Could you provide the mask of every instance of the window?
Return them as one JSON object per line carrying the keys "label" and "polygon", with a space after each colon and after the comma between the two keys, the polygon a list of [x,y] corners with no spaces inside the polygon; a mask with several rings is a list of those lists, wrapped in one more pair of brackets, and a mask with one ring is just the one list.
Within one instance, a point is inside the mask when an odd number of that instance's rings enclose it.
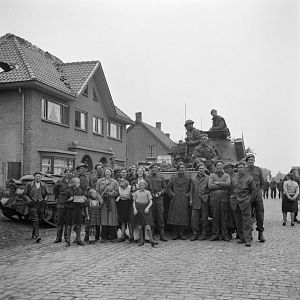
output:
{"label": "window", "polygon": [[83,94],[83,95],[88,97],[88,86],[87,86],[84,91]]}
{"label": "window", "polygon": [[147,157],[152,158],[156,157],[156,147],[151,145],[148,145],[147,148]]}
{"label": "window", "polygon": [[62,124],[68,125],[69,123],[69,106],[65,105],[42,99],[42,105],[41,110],[42,108],[41,114],[43,119],[51,121]]}
{"label": "window", "polygon": [[121,125],[110,122],[108,122],[107,125],[107,135],[112,138],[119,139],[117,140],[122,140],[122,127]]}
{"label": "window", "polygon": [[42,172],[45,173],[50,173],[56,175],[63,175],[64,170],[69,167],[74,169],[74,159],[69,158],[65,158],[59,157],[50,156],[48,157],[42,157]]}
{"label": "window", "polygon": [[93,117],[93,132],[99,134],[103,135],[103,119],[102,119],[98,117]]}
{"label": "window", "polygon": [[76,110],[75,111],[75,127],[83,130],[87,131],[87,113],[85,112],[80,111]]}
{"label": "window", "polygon": [[93,99],[94,101],[98,101],[98,98],[94,88],[93,89]]}

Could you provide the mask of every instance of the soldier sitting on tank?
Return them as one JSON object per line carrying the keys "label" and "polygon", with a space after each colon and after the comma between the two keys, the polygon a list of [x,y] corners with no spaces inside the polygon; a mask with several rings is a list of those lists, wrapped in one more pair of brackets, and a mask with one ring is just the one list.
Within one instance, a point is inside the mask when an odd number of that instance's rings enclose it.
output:
{"label": "soldier sitting on tank", "polygon": [[189,155],[193,154],[194,150],[195,147],[200,144],[200,140],[202,132],[198,129],[197,129],[193,126],[194,122],[193,120],[186,120],[185,125],[184,125],[186,129],[186,144],[187,148],[186,151],[187,155]]}
{"label": "soldier sitting on tank", "polygon": [[209,131],[208,133],[210,138],[218,138],[225,139],[229,137],[230,137],[230,132],[226,124],[225,119],[217,114],[217,110],[216,109],[212,109],[211,111],[212,119],[212,126]]}
{"label": "soldier sitting on tank", "polygon": [[201,160],[209,171],[212,172],[214,171],[214,161],[221,158],[220,157],[220,156],[214,148],[214,147],[208,144],[208,135],[206,134],[202,134],[200,139],[200,143],[196,148],[195,146],[193,157],[194,157],[194,161],[198,161]]}

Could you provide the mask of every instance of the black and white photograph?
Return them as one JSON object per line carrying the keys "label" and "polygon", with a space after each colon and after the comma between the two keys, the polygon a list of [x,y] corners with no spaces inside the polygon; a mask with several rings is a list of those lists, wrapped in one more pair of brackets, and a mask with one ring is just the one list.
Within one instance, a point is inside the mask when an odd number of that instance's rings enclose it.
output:
{"label": "black and white photograph", "polygon": [[0,300],[77,300],[81,299],[122,300],[243,300],[295,300],[300,299],[300,61],[300,0],[0,0]]}

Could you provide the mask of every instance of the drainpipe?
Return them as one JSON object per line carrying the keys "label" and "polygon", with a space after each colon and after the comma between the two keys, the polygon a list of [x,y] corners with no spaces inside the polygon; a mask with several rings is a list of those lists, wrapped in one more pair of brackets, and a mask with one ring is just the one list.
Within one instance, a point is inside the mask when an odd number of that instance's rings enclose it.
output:
{"label": "drainpipe", "polygon": [[19,86],[19,93],[21,94],[22,100],[22,108],[21,125],[21,178],[24,174],[24,133],[25,115],[25,95],[23,90]]}

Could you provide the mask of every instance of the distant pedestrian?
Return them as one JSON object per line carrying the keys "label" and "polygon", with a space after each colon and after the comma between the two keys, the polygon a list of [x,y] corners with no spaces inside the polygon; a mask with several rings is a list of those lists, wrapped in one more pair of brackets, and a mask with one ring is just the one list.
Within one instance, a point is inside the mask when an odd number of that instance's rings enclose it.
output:
{"label": "distant pedestrian", "polygon": [[272,199],[276,199],[277,189],[276,191],[277,185],[277,184],[274,177],[273,177],[270,182],[271,198]]}
{"label": "distant pedestrian", "polygon": [[128,225],[129,232],[129,236],[131,239],[133,235],[131,223],[132,213],[132,204],[131,191],[131,187],[128,182],[125,178],[121,178],[119,181],[119,196],[116,198],[118,215],[118,222],[121,226],[121,236],[119,240],[118,238],[118,242],[124,242],[125,240],[125,234],[126,226]]}
{"label": "distant pedestrian", "polygon": [[86,223],[87,223],[89,227],[89,231],[88,244],[95,244],[96,240],[96,227],[100,227],[101,221],[101,208],[103,204],[103,201],[100,196],[98,192],[94,189],[90,189],[88,193],[87,206],[87,212]]}
{"label": "distant pedestrian", "polygon": [[25,189],[23,193],[24,197],[27,201],[29,208],[29,218],[32,222],[32,239],[36,239],[37,244],[42,240],[39,234],[39,224],[42,219],[46,203],[46,199],[48,192],[45,183],[41,182],[42,176],[42,172],[36,172],[32,175],[34,176],[34,180],[26,185]]}
{"label": "distant pedestrian", "polygon": [[140,240],[138,246],[140,246],[144,245],[143,228],[144,227],[150,239],[151,246],[153,247],[158,244],[158,241],[154,241],[153,238],[150,225],[150,219],[149,217],[150,209],[152,205],[152,197],[150,191],[149,191],[145,189],[146,185],[146,181],[140,181],[138,186],[138,190],[133,194],[133,204],[135,219],[135,223],[138,227]]}
{"label": "distant pedestrian", "polygon": [[68,188],[67,195],[68,200],[65,207],[67,208],[66,213],[67,235],[66,247],[70,247],[70,241],[72,226],[75,225],[76,238],[75,241],[78,245],[83,246],[86,244],[81,241],[81,226],[84,222],[83,216],[83,212],[86,212],[86,200],[87,200],[85,191],[80,187],[80,178],[73,178],[70,183],[69,190]]}
{"label": "distant pedestrian", "polygon": [[[300,174],[298,168],[298,173],[297,175],[297,170],[294,168],[292,168],[290,172],[293,176],[293,180],[298,184],[299,187],[300,183],[300,179],[298,174]],[[299,224],[300,224],[300,220],[297,219],[298,213],[298,203],[300,194],[299,193],[297,200],[296,202],[295,200],[295,205],[294,222],[295,222]]]}
{"label": "distant pedestrian", "polygon": [[295,180],[293,174],[289,173],[286,176],[287,181],[284,181],[283,185],[284,193],[283,191],[282,204],[283,222],[283,226],[285,226],[287,221],[287,212],[290,212],[291,218],[291,226],[294,226],[294,222],[295,206],[298,205],[297,200],[297,198],[299,194],[299,186]]}
{"label": "distant pedestrian", "polygon": [[169,208],[168,219],[168,224],[172,225],[173,229],[173,240],[179,239],[186,240],[184,233],[186,227],[190,225],[190,204],[189,196],[191,184],[191,178],[185,174],[185,167],[183,163],[180,163],[177,167],[178,174],[172,176],[168,185],[168,189],[172,197]]}
{"label": "distant pedestrian", "polygon": [[255,200],[255,195],[257,191],[253,177],[245,170],[245,163],[240,161],[237,165],[238,174],[235,175],[232,180],[232,193],[230,199],[230,204],[232,209],[233,209],[236,221],[238,235],[240,239],[239,243],[246,243],[246,246],[251,246],[252,236],[252,220],[251,216],[252,210],[251,201]]}
{"label": "distant pedestrian", "polygon": [[269,195],[269,190],[270,184],[266,179],[265,181],[262,188],[263,192],[263,199],[268,199]]}
{"label": "distant pedestrian", "polygon": [[281,199],[283,194],[283,179],[279,179],[281,180],[277,183],[278,194],[278,198]]}
{"label": "distant pedestrian", "polygon": [[224,172],[223,167],[223,162],[218,160],[215,164],[216,171],[210,175],[208,184],[210,191],[210,202],[212,213],[213,220],[212,229],[212,235],[209,241],[214,241],[219,240],[219,235],[221,235],[223,240],[229,241],[228,230],[228,220],[229,198],[229,192],[231,184],[231,179],[229,174]]}

